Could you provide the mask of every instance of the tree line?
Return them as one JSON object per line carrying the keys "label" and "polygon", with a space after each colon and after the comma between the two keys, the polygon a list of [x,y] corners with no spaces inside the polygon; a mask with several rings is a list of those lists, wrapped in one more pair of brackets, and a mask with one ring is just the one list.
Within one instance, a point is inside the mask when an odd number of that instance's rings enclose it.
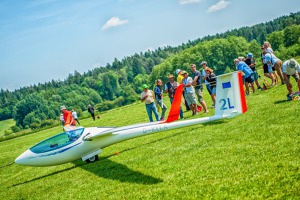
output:
{"label": "tree line", "polygon": [[272,21],[248,27],[243,27],[212,36],[208,36],[181,44],[177,47],[172,47],[168,46],[151,51],[142,52],[126,57],[121,60],[115,58],[113,62],[104,66],[100,66],[94,69],[81,74],[76,71],[72,73],[63,81],[57,80],[36,84],[11,91],[0,89],[0,120],[13,118],[16,122],[18,128],[37,128],[53,124],[60,114],[59,105],[65,105],[69,108],[73,108],[80,114],[87,109],[87,104],[92,104],[100,111],[107,110],[119,106],[129,104],[137,100],[143,83],[154,83],[155,79],[160,78],[166,81],[166,78],[169,73],[174,73],[177,68],[184,69],[189,69],[189,64],[194,62],[197,66],[202,60],[206,60],[215,71],[217,75],[235,70],[233,63],[234,58],[245,55],[250,51],[259,61],[260,55],[260,47],[263,41],[267,40],[274,46],[272,46],[279,58],[286,59],[300,54],[300,12],[278,18]]}

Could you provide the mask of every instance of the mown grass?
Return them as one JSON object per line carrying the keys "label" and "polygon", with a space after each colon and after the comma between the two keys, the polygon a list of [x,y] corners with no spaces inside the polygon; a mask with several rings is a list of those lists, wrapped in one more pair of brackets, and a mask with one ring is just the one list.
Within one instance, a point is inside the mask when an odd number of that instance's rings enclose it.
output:
{"label": "mown grass", "polygon": [[[299,110],[300,101],[285,101],[287,92],[285,86],[280,85],[265,91],[260,91],[247,97],[248,112],[235,118],[162,132],[130,140],[105,148],[100,157],[100,161],[90,164],[85,164],[79,160],[72,163],[50,167],[30,167],[13,165],[0,168],[0,192],[2,199],[300,199],[300,136],[298,118],[300,117]],[[94,122],[90,117],[81,121],[82,126],[120,126],[148,121],[144,105],[139,103],[105,113]],[[41,140],[62,131],[60,126],[0,143],[0,166],[11,162],[21,153]],[[191,113],[185,112],[185,119],[192,118]],[[205,92],[205,98],[211,106],[210,99]],[[208,114],[197,115],[197,117],[212,115],[213,111]],[[115,151],[120,154],[114,155]]]}
{"label": "mown grass", "polygon": [[0,137],[4,135],[6,130],[9,130],[13,125],[14,127],[16,123],[15,122],[13,119],[7,119],[9,120],[4,120],[0,121]]}

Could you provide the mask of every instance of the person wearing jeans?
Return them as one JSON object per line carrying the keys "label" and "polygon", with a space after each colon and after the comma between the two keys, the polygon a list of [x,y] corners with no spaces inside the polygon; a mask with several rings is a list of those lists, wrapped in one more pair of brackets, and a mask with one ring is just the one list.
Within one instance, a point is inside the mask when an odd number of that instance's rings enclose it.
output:
{"label": "person wearing jeans", "polygon": [[145,102],[146,108],[146,109],[150,122],[153,122],[152,113],[153,112],[157,121],[159,121],[159,118],[156,106],[154,100],[154,96],[153,91],[148,89],[148,85],[144,84],[142,86],[144,90],[141,94],[141,101],[144,102]]}

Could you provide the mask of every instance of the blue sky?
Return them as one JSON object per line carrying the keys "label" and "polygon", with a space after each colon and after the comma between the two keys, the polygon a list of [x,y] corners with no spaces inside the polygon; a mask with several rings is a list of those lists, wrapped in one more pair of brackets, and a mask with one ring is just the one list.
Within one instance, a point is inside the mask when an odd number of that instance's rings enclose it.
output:
{"label": "blue sky", "polygon": [[211,35],[244,26],[250,26],[255,24],[272,20],[278,17],[300,11],[300,0],[213,0],[80,0],[0,0],[0,88],[12,90],[22,87],[54,80],[64,80],[68,75],[76,70],[81,73],[112,62],[114,58],[121,59],[132,54],[155,49],[166,45],[175,46],[207,35]]}

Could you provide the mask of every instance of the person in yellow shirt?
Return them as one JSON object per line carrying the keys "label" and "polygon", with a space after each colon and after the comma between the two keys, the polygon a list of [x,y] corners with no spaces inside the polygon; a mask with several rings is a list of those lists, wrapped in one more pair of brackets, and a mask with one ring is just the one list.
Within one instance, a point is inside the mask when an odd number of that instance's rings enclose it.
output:
{"label": "person in yellow shirt", "polygon": [[[184,79],[184,76],[182,74],[182,70],[178,69],[176,71],[177,77],[177,81],[180,85],[181,84],[183,79]],[[187,111],[191,110],[190,109],[190,108],[185,98],[185,95],[183,91],[184,102],[183,103],[185,104],[186,110]]]}

